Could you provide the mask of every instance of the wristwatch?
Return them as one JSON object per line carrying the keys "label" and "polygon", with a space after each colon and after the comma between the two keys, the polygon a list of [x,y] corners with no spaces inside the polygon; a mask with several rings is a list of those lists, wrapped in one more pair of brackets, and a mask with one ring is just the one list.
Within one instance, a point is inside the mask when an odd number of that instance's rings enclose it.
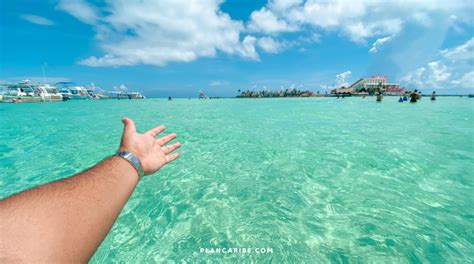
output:
{"label": "wristwatch", "polygon": [[121,157],[128,161],[136,170],[138,172],[139,178],[140,180],[144,175],[144,170],[139,160],[136,156],[129,152],[124,152],[120,151],[114,154],[114,156],[116,156]]}

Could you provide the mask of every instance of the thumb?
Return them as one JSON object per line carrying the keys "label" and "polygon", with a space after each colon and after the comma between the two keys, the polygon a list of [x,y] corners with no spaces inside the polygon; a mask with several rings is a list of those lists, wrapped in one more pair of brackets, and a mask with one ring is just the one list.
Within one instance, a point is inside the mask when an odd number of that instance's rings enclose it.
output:
{"label": "thumb", "polygon": [[127,118],[122,118],[122,121],[124,125],[124,129],[123,134],[131,134],[136,132],[136,128],[134,123],[131,119]]}

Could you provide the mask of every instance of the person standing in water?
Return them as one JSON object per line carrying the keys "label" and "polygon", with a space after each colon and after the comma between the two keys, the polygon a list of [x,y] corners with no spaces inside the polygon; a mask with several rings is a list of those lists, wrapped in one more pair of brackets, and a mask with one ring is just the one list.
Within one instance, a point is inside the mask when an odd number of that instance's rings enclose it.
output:
{"label": "person standing in water", "polygon": [[377,95],[376,101],[379,102],[381,102],[383,98],[382,92],[379,91]]}
{"label": "person standing in water", "polygon": [[412,103],[416,103],[419,97],[418,91],[417,90],[413,90],[415,91],[411,93],[410,96],[410,102]]}
{"label": "person standing in water", "polygon": [[434,90],[431,96],[431,101],[435,101],[436,99],[436,93]]}

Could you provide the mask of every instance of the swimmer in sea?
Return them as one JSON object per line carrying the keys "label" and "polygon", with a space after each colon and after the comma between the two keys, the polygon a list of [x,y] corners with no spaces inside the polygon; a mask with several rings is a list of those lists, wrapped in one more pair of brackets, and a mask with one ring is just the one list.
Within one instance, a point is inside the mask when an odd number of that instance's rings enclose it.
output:
{"label": "swimmer in sea", "polygon": [[436,93],[434,90],[431,96],[431,101],[435,101],[436,99]]}
{"label": "swimmer in sea", "polygon": [[1,245],[2,249],[0,257],[2,263],[87,263],[107,235],[122,209],[144,175],[151,175],[167,164],[177,159],[180,153],[172,153],[180,147],[180,143],[167,144],[177,137],[174,133],[158,137],[165,129],[164,125],[158,126],[142,134],[137,131],[134,123],[131,119],[123,118],[124,128],[120,145],[116,153],[88,169],[75,175],[21,192],[0,200]]}

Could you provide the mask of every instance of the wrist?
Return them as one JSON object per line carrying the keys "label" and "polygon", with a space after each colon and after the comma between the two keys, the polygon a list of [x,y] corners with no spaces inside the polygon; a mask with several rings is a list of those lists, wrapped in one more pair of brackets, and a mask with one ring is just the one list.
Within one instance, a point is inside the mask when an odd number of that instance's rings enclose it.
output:
{"label": "wrist", "polygon": [[141,179],[145,174],[142,164],[139,158],[131,152],[127,151],[120,150],[113,155],[119,158],[120,158],[128,163],[134,169],[137,174],[139,179]]}
{"label": "wrist", "polygon": [[136,187],[140,180],[138,173],[130,163],[124,159],[120,157],[116,156],[111,156],[108,160],[112,167],[112,171],[110,171],[110,175],[112,175],[115,180],[120,183],[121,186],[131,186]]}

